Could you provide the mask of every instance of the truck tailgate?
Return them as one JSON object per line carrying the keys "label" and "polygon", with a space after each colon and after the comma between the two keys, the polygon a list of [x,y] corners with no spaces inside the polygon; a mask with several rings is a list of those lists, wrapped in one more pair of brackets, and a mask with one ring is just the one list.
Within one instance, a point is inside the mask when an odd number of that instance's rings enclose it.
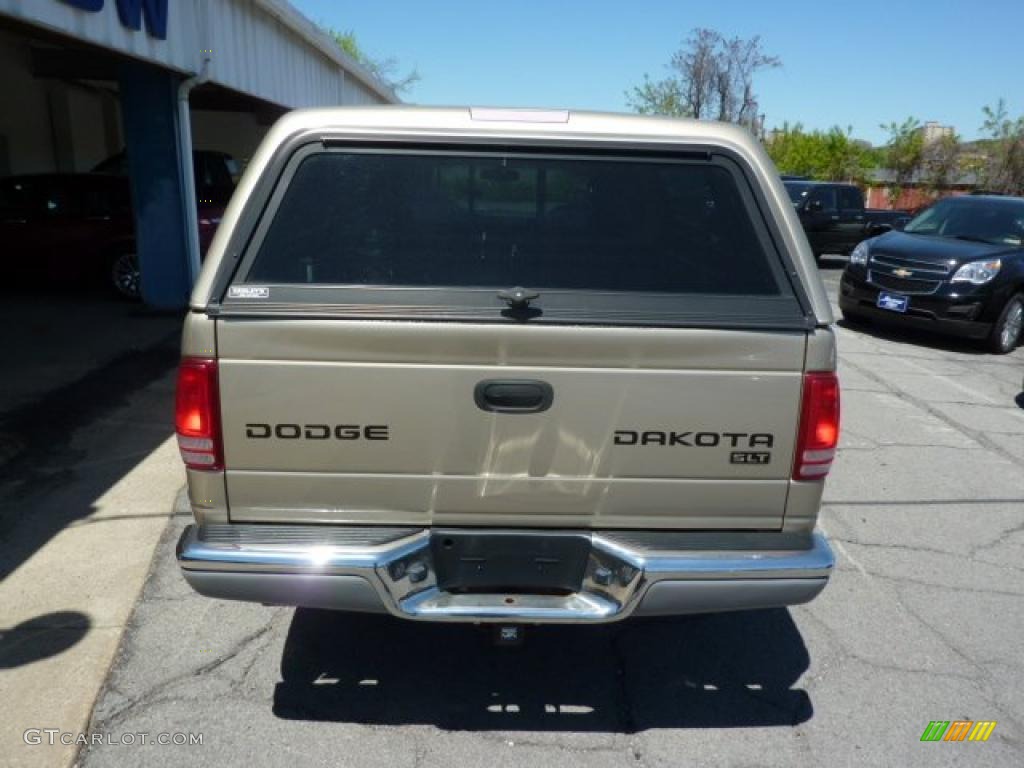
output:
{"label": "truck tailgate", "polygon": [[[800,402],[806,335],[794,332],[446,323],[443,335],[433,323],[328,319],[226,318],[217,321],[222,420],[228,497],[232,521],[638,528],[776,529],[781,526],[786,503]],[[499,391],[496,411],[480,401],[480,382],[513,383],[550,390],[550,405],[507,410]]]}

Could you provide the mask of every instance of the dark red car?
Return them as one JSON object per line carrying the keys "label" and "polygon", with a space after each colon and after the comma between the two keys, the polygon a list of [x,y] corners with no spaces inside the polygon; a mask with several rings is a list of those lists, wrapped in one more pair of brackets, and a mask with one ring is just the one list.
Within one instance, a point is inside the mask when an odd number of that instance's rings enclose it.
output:
{"label": "dark red car", "polygon": [[[44,284],[103,281],[123,296],[137,299],[140,294],[139,266],[136,251],[129,179],[113,164],[119,156],[98,166],[105,172],[13,176],[0,179],[0,241],[3,245],[7,272],[22,281],[39,281]],[[212,200],[198,205],[198,224],[201,253],[205,252],[219,223],[232,189],[231,175],[215,187],[205,182],[200,155],[220,153],[196,153],[198,199]]]}

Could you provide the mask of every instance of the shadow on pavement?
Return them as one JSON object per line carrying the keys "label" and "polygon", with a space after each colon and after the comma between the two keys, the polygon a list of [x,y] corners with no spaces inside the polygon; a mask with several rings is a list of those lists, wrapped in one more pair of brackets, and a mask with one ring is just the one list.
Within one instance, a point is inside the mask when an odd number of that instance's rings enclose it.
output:
{"label": "shadow on pavement", "polygon": [[30,291],[13,289],[9,286],[0,286],[0,344],[5,349],[17,349],[16,361],[0,389],[0,416],[32,403],[41,395],[69,385],[127,351],[146,349],[169,335],[180,334],[183,313],[159,311],[94,290],[51,287]]}
{"label": "shadow on pavement", "polygon": [[276,686],[273,709],[278,718],[382,725],[425,724],[448,730],[566,731],[631,733],[656,728],[725,728],[747,726],[792,726],[810,719],[813,709],[807,691],[791,688],[810,664],[807,649],[787,609],[666,619],[650,619],[597,627],[565,626],[529,627],[523,647],[493,647],[490,630],[466,625],[411,623],[383,616],[296,609],[282,658],[282,681]]}
{"label": "shadow on pavement", "polygon": [[823,255],[818,260],[817,265],[820,269],[828,271],[839,271],[843,270],[848,262],[848,257],[840,255]]}
{"label": "shadow on pavement", "polygon": [[869,321],[853,323],[843,318],[836,321],[840,327],[877,338],[885,341],[910,344],[930,349],[972,355],[983,356],[991,354],[978,342],[940,335],[901,326],[896,321],[891,325],[883,322]]}
{"label": "shadow on pavement", "polygon": [[61,611],[38,616],[12,627],[0,629],[0,671],[31,663],[60,654],[80,641],[91,628],[91,621],[88,616],[76,611]]}
{"label": "shadow on pavement", "polygon": [[69,384],[40,394],[35,400],[0,415],[0,493],[0,580],[4,579],[65,528],[94,514],[94,503],[173,433],[172,392],[159,392],[149,398],[159,419],[166,418],[166,429],[134,425],[95,427],[96,431],[117,429],[117,451],[109,456],[94,444],[95,456],[73,445],[75,436],[127,402],[136,393],[171,370],[178,359],[178,334],[164,335],[155,343],[143,349],[128,349]]}

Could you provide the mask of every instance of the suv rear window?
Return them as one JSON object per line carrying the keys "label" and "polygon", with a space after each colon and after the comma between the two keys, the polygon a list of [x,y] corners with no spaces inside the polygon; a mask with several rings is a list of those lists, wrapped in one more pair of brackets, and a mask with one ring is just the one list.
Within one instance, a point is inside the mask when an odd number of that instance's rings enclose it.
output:
{"label": "suv rear window", "polygon": [[[783,299],[791,310],[796,303],[749,195],[742,194],[737,173],[719,162],[657,158],[554,157],[512,153],[473,153],[344,150],[314,152],[303,157],[272,202],[270,222],[261,226],[242,271],[246,284],[446,290],[446,302],[458,304],[458,292],[487,290],[491,305],[496,291],[522,285],[542,294],[536,306],[544,308],[546,295],[566,292],[626,296],[721,296]],[[409,304],[408,292],[395,301]]]}

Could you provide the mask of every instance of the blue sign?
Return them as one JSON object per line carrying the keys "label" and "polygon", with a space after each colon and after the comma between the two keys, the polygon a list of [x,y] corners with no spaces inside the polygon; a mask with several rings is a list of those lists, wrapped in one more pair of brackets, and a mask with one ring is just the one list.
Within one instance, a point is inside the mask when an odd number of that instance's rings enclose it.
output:
{"label": "blue sign", "polygon": [[[168,10],[168,0],[116,0],[117,11],[122,26],[137,31],[141,30],[144,19],[147,33],[152,37],[166,41]],[[67,4],[80,10],[88,12],[99,12],[103,9],[105,0],[62,0]]]}
{"label": "blue sign", "polygon": [[877,296],[876,305],[880,308],[896,312],[905,313],[909,305],[909,298],[908,296],[882,292]]}
{"label": "blue sign", "polygon": [[104,4],[104,0],[64,0],[65,3],[83,11],[92,12],[98,12],[102,10]]}

